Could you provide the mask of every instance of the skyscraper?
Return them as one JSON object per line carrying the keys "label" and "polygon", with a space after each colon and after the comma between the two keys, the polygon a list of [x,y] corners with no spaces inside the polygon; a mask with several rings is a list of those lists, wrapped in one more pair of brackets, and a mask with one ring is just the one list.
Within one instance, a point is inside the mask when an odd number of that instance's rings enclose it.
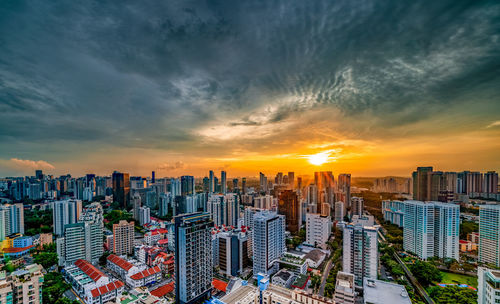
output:
{"label": "skyscraper", "polygon": [[122,173],[114,171],[112,175],[113,197],[114,202],[118,202],[122,208],[127,208],[129,203],[130,197],[129,193],[130,191],[130,179],[128,173]]}
{"label": "skyscraper", "polygon": [[346,214],[345,208],[345,204],[341,201],[337,201],[336,203],[335,201],[335,206],[334,210],[335,214],[334,219],[336,221],[343,221]]}
{"label": "skyscraper", "polygon": [[118,255],[132,255],[134,246],[134,222],[129,223],[124,220],[120,220],[118,224],[113,224],[113,252]]}
{"label": "skyscraper", "polygon": [[428,173],[433,171],[433,167],[418,167],[416,172],[415,170],[412,175],[413,181],[413,199],[419,201],[423,201],[428,200]]}
{"label": "skyscraper", "polygon": [[191,195],[195,194],[195,184],[194,177],[192,176],[181,176],[181,195],[185,196],[186,195]]}
{"label": "skyscraper", "polygon": [[477,304],[487,304],[500,303],[500,271],[483,267],[478,267],[478,297]]}
{"label": "skyscraper", "polygon": [[278,203],[278,213],[284,215],[285,215],[286,227],[287,230],[293,233],[297,233],[299,230],[302,222],[301,217],[301,210],[298,198],[296,192],[292,190],[284,190],[280,195]]}
{"label": "skyscraper", "polygon": [[500,268],[500,205],[481,205],[479,213],[479,247],[478,252],[479,262],[492,264]]}
{"label": "skyscraper", "polygon": [[498,193],[498,175],[499,174],[494,171],[490,171],[484,174],[483,185],[483,192],[488,193],[494,193],[494,194]]}
{"label": "skyscraper", "polygon": [[214,173],[211,169],[209,172],[209,193],[213,193],[215,192],[215,188]]}
{"label": "skyscraper", "polygon": [[221,193],[226,194],[227,192],[227,182],[226,171],[221,171]]}
{"label": "skyscraper", "polygon": [[197,213],[179,215],[174,218],[175,232],[175,297],[176,303],[193,303],[202,302],[210,297],[213,268],[211,236],[211,229],[213,224],[208,213],[197,212]]}
{"label": "skyscraper", "polygon": [[81,213],[77,223],[71,223],[64,225],[63,236],[57,239],[57,248],[60,266],[73,264],[77,259],[83,259],[95,264],[103,254],[103,212],[101,204],[96,202],[86,207]]}
{"label": "skyscraper", "polygon": [[361,216],[363,215],[364,207],[364,201],[362,197],[352,197],[351,201],[352,203],[352,216],[357,215]]}
{"label": "skyscraper", "polygon": [[345,194],[345,204],[350,207],[351,205],[351,200],[350,196],[351,192],[351,175],[349,174],[339,174],[338,179],[338,190]]}
{"label": "skyscraper", "polygon": [[103,210],[101,204],[97,202],[94,202],[83,209],[83,210],[79,218],[79,223],[84,223],[85,227],[85,260],[86,260],[94,264],[98,262],[103,253]]}
{"label": "skyscraper", "polygon": [[270,211],[261,211],[254,214],[253,219],[253,224],[254,228],[253,233],[253,273],[256,277],[258,273],[269,275],[273,274],[279,270],[278,260],[280,259],[286,250],[285,241],[285,217]]}
{"label": "skyscraper", "polygon": [[288,182],[291,187],[291,189],[294,189],[295,183],[295,176],[294,172],[288,172]]}
{"label": "skyscraper", "polygon": [[319,214],[307,213],[306,218],[306,243],[313,246],[318,246],[322,248],[326,249],[326,242],[328,241],[331,231],[331,224],[332,222],[330,216],[322,216]]}
{"label": "skyscraper", "polygon": [[259,173],[260,185],[260,192],[267,192],[267,185],[268,187],[267,177],[261,172]]}
{"label": "skyscraper", "polygon": [[378,245],[377,238],[378,226],[367,226],[348,224],[343,228],[343,271],[349,273],[354,274],[355,278],[355,284],[358,286],[362,286],[364,277],[377,279],[378,270]]}
{"label": "skyscraper", "polygon": [[56,236],[62,236],[64,233],[64,229],[65,225],[77,223],[78,220],[82,211],[82,200],[68,199],[70,200],[55,201],[53,207],[53,231]]}
{"label": "skyscraper", "polygon": [[42,170],[37,170],[36,169],[35,174],[36,179],[41,180],[43,179],[43,174]]}
{"label": "skyscraper", "polygon": [[[24,234],[24,207],[22,203],[15,204],[10,204],[0,205],[0,219],[4,219],[0,225],[3,226],[4,232],[4,237],[14,233],[19,233]],[[0,230],[2,230],[2,227],[0,227]],[[0,237],[1,240],[1,234]]]}
{"label": "skyscraper", "polygon": [[441,258],[448,258],[459,259],[459,251],[458,249],[460,210],[458,205],[438,202],[404,201],[404,221],[403,246],[405,250],[416,254],[422,259],[427,259],[431,257],[437,256]]}
{"label": "skyscraper", "polygon": [[134,193],[131,198],[131,202],[133,207],[133,218],[138,221],[139,219],[139,208],[141,208],[142,204],[142,200],[140,195],[138,192],[134,192]]}

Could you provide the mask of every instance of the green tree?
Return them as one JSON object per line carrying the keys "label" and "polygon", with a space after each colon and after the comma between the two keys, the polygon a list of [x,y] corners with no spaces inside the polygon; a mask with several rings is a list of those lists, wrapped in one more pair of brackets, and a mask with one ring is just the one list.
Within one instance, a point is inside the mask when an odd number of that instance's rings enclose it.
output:
{"label": "green tree", "polygon": [[434,301],[439,304],[453,304],[457,303],[466,304],[477,304],[477,293],[471,289],[465,288],[461,288],[457,286],[448,286],[444,288],[436,286],[429,288],[429,294]]}
{"label": "green tree", "polygon": [[427,286],[432,282],[440,282],[442,278],[442,274],[436,267],[436,266],[430,263],[418,260],[413,264],[412,263],[409,267],[411,271],[415,277],[422,285]]}
{"label": "green tree", "polygon": [[[63,293],[70,288],[69,284],[65,282],[61,274],[57,272],[48,272],[44,277],[44,285],[42,290],[43,300],[43,304],[61,304],[58,300],[62,298]],[[63,304],[67,303],[62,303]]]}
{"label": "green tree", "polygon": [[40,264],[46,269],[48,269],[54,265],[56,265],[58,261],[58,257],[57,253],[53,252],[39,252],[41,253],[36,253],[34,256],[34,261],[35,263]]}
{"label": "green tree", "polygon": [[479,231],[479,224],[476,223],[472,221],[465,221],[464,219],[460,225],[460,239],[466,239],[468,233],[469,234],[470,233]]}

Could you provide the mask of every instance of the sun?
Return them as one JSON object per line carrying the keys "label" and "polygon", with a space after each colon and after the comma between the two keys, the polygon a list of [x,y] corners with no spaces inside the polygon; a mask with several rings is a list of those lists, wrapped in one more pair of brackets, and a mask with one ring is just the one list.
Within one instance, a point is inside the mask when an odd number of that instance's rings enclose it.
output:
{"label": "sun", "polygon": [[312,164],[318,166],[319,166],[327,162],[329,158],[330,153],[328,152],[321,152],[316,154],[310,155],[308,157],[308,161]]}

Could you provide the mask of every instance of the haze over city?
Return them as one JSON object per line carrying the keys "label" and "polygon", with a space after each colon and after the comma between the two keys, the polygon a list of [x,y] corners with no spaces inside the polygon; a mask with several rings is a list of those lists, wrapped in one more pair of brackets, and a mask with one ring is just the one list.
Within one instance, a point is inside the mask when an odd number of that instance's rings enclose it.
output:
{"label": "haze over city", "polygon": [[0,5],[0,176],[30,175],[35,168],[54,175],[70,173],[77,176],[89,173],[108,175],[116,169],[146,177],[153,169],[161,176],[195,175],[204,177],[210,168],[227,170],[230,176],[257,176],[259,171],[271,173],[287,169],[304,175],[325,169],[338,173],[349,172],[356,176],[407,176],[418,165],[431,165],[444,170],[500,170],[500,38],[499,5],[497,1],[420,1],[410,5],[403,1],[290,1],[210,2],[154,1],[147,4],[135,1],[111,1],[107,3],[43,1],[7,1]]}

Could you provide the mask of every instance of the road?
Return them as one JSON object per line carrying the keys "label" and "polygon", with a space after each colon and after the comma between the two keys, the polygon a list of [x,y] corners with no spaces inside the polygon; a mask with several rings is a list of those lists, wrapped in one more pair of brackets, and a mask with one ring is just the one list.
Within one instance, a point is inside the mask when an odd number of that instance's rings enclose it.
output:
{"label": "road", "polygon": [[[428,304],[435,304],[435,303],[428,294],[425,290],[419,283],[408,268],[407,267],[405,263],[401,260],[396,252],[395,251],[394,256],[395,260],[401,265],[407,277],[412,285],[416,288],[418,292],[424,299]],[[386,239],[379,229],[378,232],[379,236],[378,240],[379,244],[383,241],[385,244],[386,240]]]}
{"label": "road", "polygon": [[324,288],[326,284],[326,279],[327,281],[328,276],[333,265],[332,260],[334,259],[329,259],[329,260],[322,275],[321,285],[320,286],[319,291],[319,295],[322,296],[323,296],[324,292]]}
{"label": "road", "polygon": [[413,285],[428,304],[433,304],[435,303],[430,297],[425,290],[416,279],[404,263],[399,257],[397,253],[394,253],[394,257],[396,260],[402,267],[406,275],[412,284]]}

